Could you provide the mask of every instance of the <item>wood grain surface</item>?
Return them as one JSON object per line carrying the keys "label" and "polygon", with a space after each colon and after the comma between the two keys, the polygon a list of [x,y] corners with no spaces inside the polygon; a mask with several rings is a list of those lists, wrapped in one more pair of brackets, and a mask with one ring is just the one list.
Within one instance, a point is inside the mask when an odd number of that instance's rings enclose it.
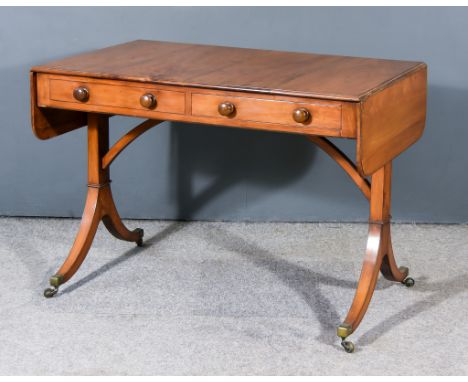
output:
{"label": "wood grain surface", "polygon": [[139,40],[70,57],[31,68],[37,72],[76,75],[112,79],[128,80],[162,84],[192,86],[216,89],[249,91],[328,99],[359,101],[375,91],[383,87],[422,64],[415,62],[316,54],[239,48],[229,47]]}
{"label": "wood grain surface", "polygon": [[425,127],[426,109],[427,75],[427,70],[425,66],[417,71],[399,80],[391,86],[373,94],[361,103],[361,113],[358,131],[357,154],[358,167],[363,175],[370,175],[416,142],[421,136]]}

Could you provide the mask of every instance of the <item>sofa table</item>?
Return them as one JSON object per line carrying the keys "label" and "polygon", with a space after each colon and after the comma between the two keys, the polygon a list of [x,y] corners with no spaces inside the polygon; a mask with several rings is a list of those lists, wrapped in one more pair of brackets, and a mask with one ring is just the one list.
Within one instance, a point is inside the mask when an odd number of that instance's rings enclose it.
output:
{"label": "sofa table", "polygon": [[[50,281],[51,286],[43,293],[48,298],[56,294],[60,285],[69,280],[79,268],[87,254],[101,220],[114,237],[142,245],[143,229],[128,230],[121,221],[112,197],[109,170],[111,164],[130,143],[146,131],[164,121],[178,121],[298,134],[309,140],[325,151],[349,176],[369,202],[370,208],[368,240],[361,274],[349,312],[336,331],[346,352],[355,350],[352,342],[345,340],[358,327],[369,305],[380,271],[386,279],[412,286],[415,280],[408,278],[408,267],[397,267],[392,248],[390,230],[390,215],[392,160],[420,138],[424,130],[426,109],[427,67],[423,62],[414,62],[198,45],[139,40],[86,53],[32,68],[30,72],[32,128],[37,138],[48,139],[87,126],[88,134],[88,192],[79,231],[67,259]],[[109,118],[114,115],[141,117],[147,119],[127,133],[109,148]],[[326,137],[353,139],[356,143],[356,158],[352,161]]]}

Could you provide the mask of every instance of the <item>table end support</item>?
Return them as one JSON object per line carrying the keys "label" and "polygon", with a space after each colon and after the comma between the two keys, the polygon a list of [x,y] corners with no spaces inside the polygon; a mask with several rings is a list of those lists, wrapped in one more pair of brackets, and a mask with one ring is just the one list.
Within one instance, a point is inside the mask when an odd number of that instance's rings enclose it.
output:
{"label": "table end support", "polygon": [[346,352],[352,353],[356,346],[350,341],[346,341],[347,337],[356,331],[368,308],[378,280],[379,272],[388,280],[402,283],[408,287],[414,286],[414,280],[408,277],[409,271],[407,267],[398,267],[395,258],[392,247],[390,226],[391,178],[391,161],[373,174],[371,181],[369,229],[366,252],[358,284],[352,304],[344,321],[337,329],[337,334],[341,339],[341,344]]}
{"label": "table end support", "polygon": [[102,168],[102,160],[109,148],[109,133],[108,116],[90,113],[88,117],[88,188],[85,206],[78,233],[67,258],[56,274],[50,278],[50,287],[44,290],[44,297],[50,298],[57,294],[59,287],[70,279],[77,271],[88,254],[99,224],[102,220],[109,232],[118,239],[136,243],[140,248],[143,244],[144,231],[140,227],[132,231],[127,229],[117,211],[111,190],[109,171],[109,167]]}

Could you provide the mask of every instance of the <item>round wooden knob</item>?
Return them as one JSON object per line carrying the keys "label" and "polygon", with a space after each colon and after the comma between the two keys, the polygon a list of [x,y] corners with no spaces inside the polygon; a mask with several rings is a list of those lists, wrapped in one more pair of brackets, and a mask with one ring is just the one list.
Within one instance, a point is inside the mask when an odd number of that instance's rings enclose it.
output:
{"label": "round wooden knob", "polygon": [[235,105],[229,102],[224,102],[220,104],[219,103],[218,110],[219,114],[223,115],[224,116],[231,116],[235,111]]}
{"label": "round wooden knob", "polygon": [[89,90],[85,87],[78,87],[74,89],[73,93],[73,97],[77,100],[81,102],[85,102],[88,101],[89,97]]}
{"label": "round wooden knob", "polygon": [[311,115],[309,111],[305,108],[299,108],[294,110],[292,115],[294,120],[299,123],[304,123],[308,121],[310,119]]}
{"label": "round wooden knob", "polygon": [[150,93],[149,93],[142,95],[140,98],[140,102],[141,106],[146,107],[144,108],[152,109],[156,107],[157,103],[156,97],[152,94]]}

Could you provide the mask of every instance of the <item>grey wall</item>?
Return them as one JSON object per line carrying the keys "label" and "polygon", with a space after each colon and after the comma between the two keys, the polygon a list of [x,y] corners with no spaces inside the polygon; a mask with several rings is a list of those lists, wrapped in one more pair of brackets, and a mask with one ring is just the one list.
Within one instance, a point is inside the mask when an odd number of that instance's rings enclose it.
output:
{"label": "grey wall", "polygon": [[[396,221],[441,222],[468,222],[468,216],[468,89],[468,8],[106,8],[1,8],[0,12],[0,215],[55,216],[81,216],[86,189],[86,133],[85,128],[48,141],[39,141],[32,135],[29,119],[29,97],[28,70],[32,65],[97,48],[136,39],[151,39],[272,49],[425,61],[429,66],[428,120],[424,137],[394,162],[393,215]],[[152,130],[130,147],[113,165],[112,173],[114,194],[122,215],[126,217],[174,219],[319,221],[358,221],[367,219],[367,204],[342,171],[326,156],[299,136],[173,123]],[[134,119],[119,117],[112,120],[112,138],[116,139],[135,123]],[[354,156],[352,141],[337,142],[345,151]]]}

